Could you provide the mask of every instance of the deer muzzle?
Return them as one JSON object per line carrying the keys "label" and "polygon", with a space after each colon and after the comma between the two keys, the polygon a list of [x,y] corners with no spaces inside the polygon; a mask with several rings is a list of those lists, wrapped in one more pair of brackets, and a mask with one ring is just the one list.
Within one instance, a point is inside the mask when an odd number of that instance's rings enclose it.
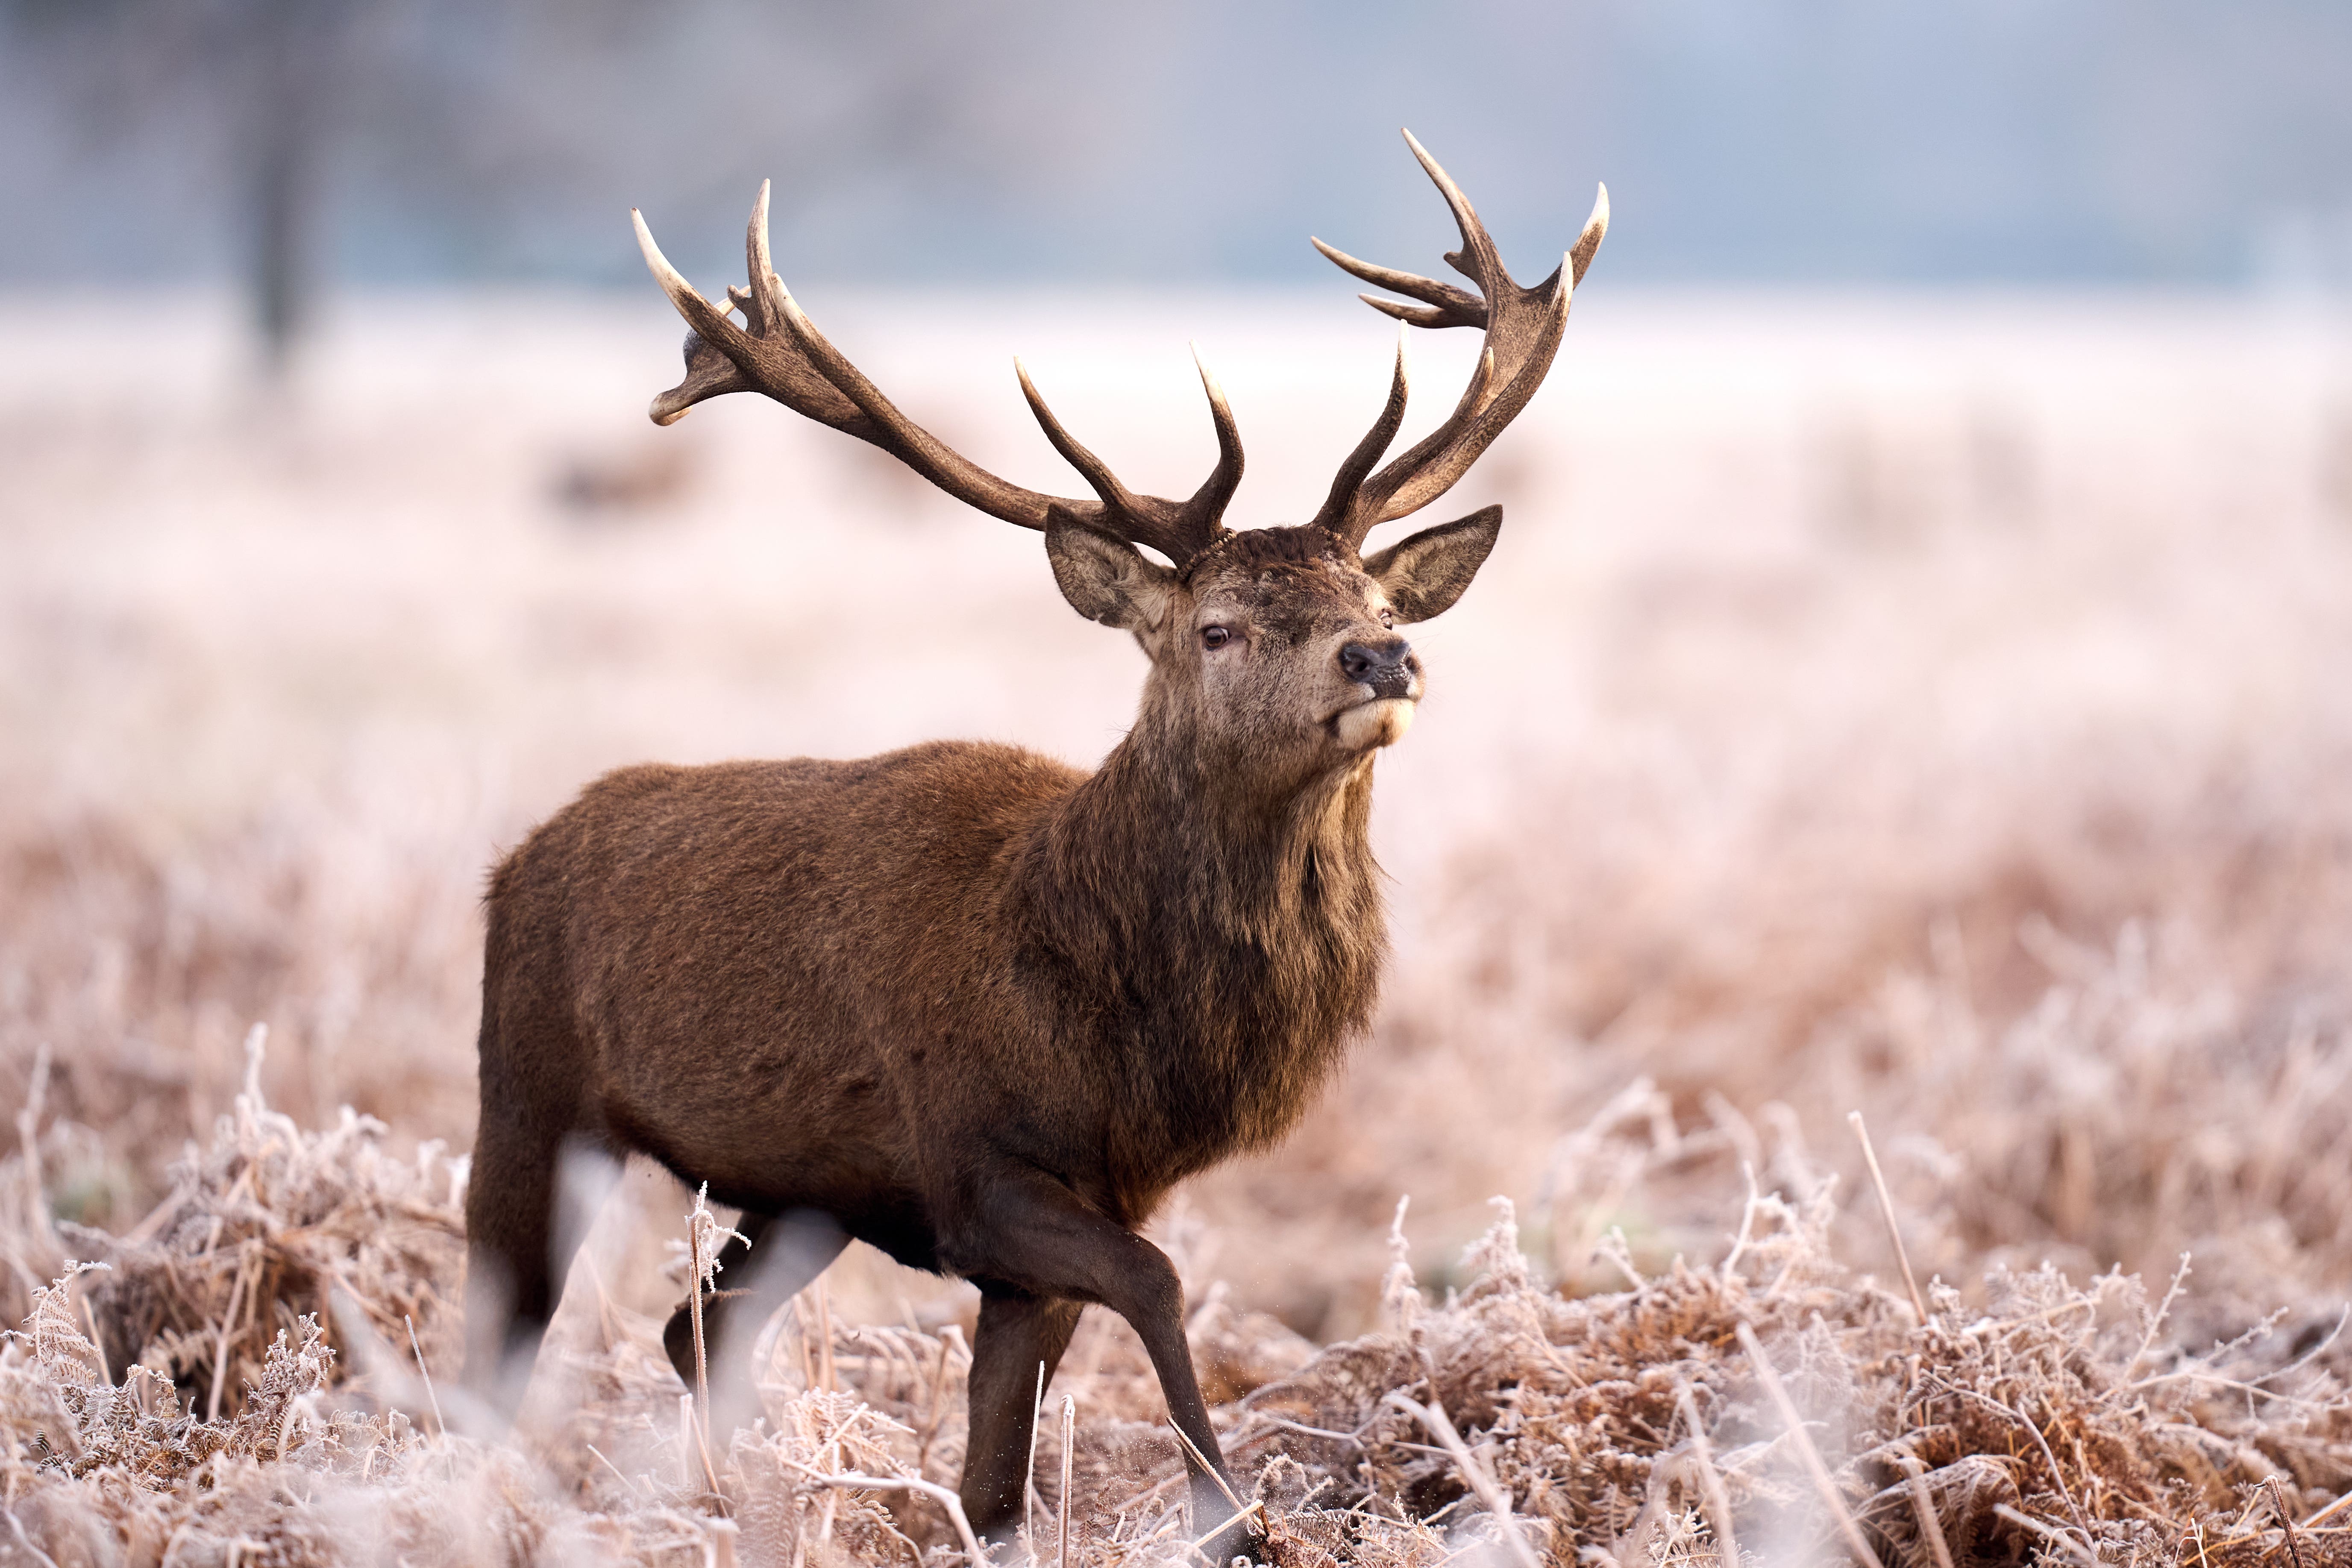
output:
{"label": "deer muzzle", "polygon": [[1344,677],[1369,688],[1374,699],[1415,699],[1418,695],[1420,667],[1408,641],[1399,636],[1376,643],[1350,641],[1339,649],[1339,661]]}

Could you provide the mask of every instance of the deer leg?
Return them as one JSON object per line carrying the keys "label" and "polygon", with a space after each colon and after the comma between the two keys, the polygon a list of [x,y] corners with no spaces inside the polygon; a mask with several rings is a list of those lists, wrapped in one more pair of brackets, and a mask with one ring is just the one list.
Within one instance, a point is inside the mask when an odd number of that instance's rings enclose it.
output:
{"label": "deer leg", "polygon": [[[815,1279],[846,1246],[849,1238],[829,1215],[798,1210],[780,1217],[746,1210],[735,1225],[740,1237],[730,1237],[716,1257],[723,1279],[731,1274],[745,1284],[708,1291],[702,1296],[704,1351],[711,1393],[713,1431],[722,1436],[748,1424],[758,1415],[757,1370],[741,1363],[740,1335],[752,1332],[781,1307]],[[688,1389],[698,1386],[690,1303],[680,1303],[665,1327],[663,1342],[671,1363]]]}
{"label": "deer leg", "polygon": [[[1153,1245],[1092,1209],[1067,1188],[1034,1172],[999,1177],[979,1191],[951,1261],[969,1277],[1028,1295],[1100,1303],[1117,1312],[1135,1329],[1150,1356],[1176,1426],[1214,1469],[1213,1475],[1187,1454],[1195,1529],[1234,1520],[1204,1550],[1212,1562],[1225,1562],[1243,1552],[1263,1559],[1264,1533],[1249,1521],[1237,1520],[1225,1492],[1231,1486],[1184,1335],[1182,1287],[1168,1258]],[[975,1359],[970,1468],[1021,1461],[982,1450],[980,1368]],[[969,1509],[974,1495],[967,1479],[965,1496]]]}
{"label": "deer leg", "polygon": [[567,1152],[564,1130],[551,1121],[516,1113],[516,1106],[485,1097],[484,1119],[478,1134],[467,1195],[466,1359],[463,1385],[501,1421],[510,1421],[519,1407],[556,1302],[559,1285],[617,1168],[615,1163],[576,1145]]}
{"label": "deer leg", "polygon": [[960,1496],[976,1535],[992,1545],[1011,1540],[1023,1517],[1040,1365],[1048,1383],[1070,1340],[1082,1308],[1079,1302],[1030,1295],[984,1284],[968,1385],[970,1432]]}

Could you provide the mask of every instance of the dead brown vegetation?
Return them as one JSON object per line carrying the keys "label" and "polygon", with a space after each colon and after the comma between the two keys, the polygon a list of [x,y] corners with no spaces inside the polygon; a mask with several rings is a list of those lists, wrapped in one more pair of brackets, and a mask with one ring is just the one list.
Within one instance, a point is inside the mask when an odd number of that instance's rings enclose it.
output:
{"label": "dead brown vegetation", "polygon": [[[1286,1562],[1436,1563],[1458,1549],[1513,1550],[1422,1410],[1444,1411],[1538,1552],[1598,1567],[1718,1560],[1723,1520],[1749,1558],[1839,1554],[1844,1532],[1737,1338],[1751,1323],[1871,1552],[1929,1568],[1902,1441],[1956,1562],[2099,1560],[2313,1568],[2346,1559],[2343,1305],[2352,1272],[2347,1033],[2352,548],[2329,477],[2339,399],[2254,325],[2185,310],[2138,322],[2050,312],[1791,316],[1675,304],[1580,312],[1577,369],[1524,415],[1489,477],[1523,519],[1449,628],[1420,730],[1383,762],[1374,847],[1395,879],[1398,950],[1381,1022],[1344,1082],[1281,1152],[1192,1186],[1168,1221],[1221,1434],[1262,1483]],[[877,1561],[953,1552],[954,1529],[926,1496],[834,1485],[839,1471],[952,1477],[967,1298],[852,1255],[774,1328],[762,1447],[711,1458],[738,1533],[721,1530],[649,1317],[679,1291],[659,1260],[688,1200],[641,1173],[572,1291],[521,1448],[477,1446],[449,1390],[448,1165],[417,1142],[468,1146],[482,868],[589,774],[635,759],[867,752],[929,733],[1002,736],[1093,761],[1130,710],[1134,673],[1055,605],[1031,548],[961,526],[760,421],[713,432],[695,484],[649,530],[577,530],[546,496],[550,457],[630,429],[667,334],[572,314],[485,368],[535,390],[494,417],[447,416],[438,365],[474,327],[358,323],[304,416],[265,427],[176,387],[133,405],[75,368],[107,362],[0,310],[16,357],[0,388],[0,1099],[30,1114],[5,1173],[7,1321],[24,1321],[69,1257],[100,1257],[9,1348],[0,1561]],[[1135,1345],[1088,1319],[1045,1405],[1033,1540],[1055,1554],[1061,1394],[1076,1397],[1072,1554],[1097,1563],[1173,1552],[1177,1459]],[[1108,377],[1134,351],[1038,320],[993,340],[946,311],[856,336],[978,458],[1015,472],[1034,439],[940,371],[1026,344],[1089,405],[1135,412],[1102,446],[1150,476],[1160,429],[1192,432],[1165,470],[1197,468],[1192,405]],[[1252,479],[1311,509],[1328,473],[1283,474],[1281,453],[1339,453],[1359,431],[1314,422],[1331,397],[1220,353],[1237,414],[1265,432]],[[177,1303],[178,1357],[124,1406],[97,1388],[89,1310],[117,1297]],[[1864,1111],[1935,1324],[1916,1326],[1843,1114]],[[1382,368],[1286,306],[1263,334],[1343,392]],[[888,624],[809,584],[879,574],[917,585]],[[236,1314],[218,1421],[205,1420],[237,1258],[266,1259]],[[1381,1295],[1398,1195],[1420,1295]],[[1494,1193],[1516,1199],[1523,1278],[1486,1231]],[[412,1316],[452,1434],[441,1435],[400,1318]],[[247,1118],[247,1031],[272,1026]]]}
{"label": "dead brown vegetation", "polygon": [[[1600,1248],[1620,1288],[1576,1298],[1548,1286],[1508,1207],[1461,1262],[1462,1287],[1433,1300],[1414,1282],[1400,1210],[1381,1330],[1320,1351],[1208,1291],[1189,1329],[1217,1393],[1224,1448],[1254,1483],[1277,1564],[1437,1564],[1473,1544],[1554,1562],[1727,1562],[1727,1539],[1768,1560],[1822,1557],[1843,1531],[1875,1561],[1913,1568],[2027,1559],[2220,1563],[2352,1562],[2339,1499],[2352,1489],[2352,1355],[2336,1321],[2288,1311],[2200,1347],[2179,1278],[2155,1299],[2137,1278],[1996,1269],[1976,1297],[1935,1284],[1923,1322],[1907,1298],[1836,1260],[1837,1183],[1775,1140],[1772,1184],[1752,1189],[1724,1256],[1643,1273],[1620,1235]],[[135,1242],[43,1288],[0,1359],[0,1423],[13,1552],[90,1563],[612,1562],[892,1563],[963,1551],[949,1479],[961,1463],[965,1336],[958,1325],[841,1323],[808,1295],[774,1324],[761,1355],[766,1420],[713,1454],[646,1317],[604,1302],[560,1358],[564,1389],[523,1449],[451,1434],[436,1392],[360,1317],[341,1354],[302,1305],[293,1270],[250,1273],[276,1332],[219,1413],[166,1373],[190,1336],[159,1333],[119,1387],[85,1325],[141,1300],[192,1300],[171,1249]],[[1085,1563],[1183,1560],[1182,1461],[1139,1347],[1094,1325],[1062,1381],[1077,1415],[1066,1468],[1056,1423],[1042,1423],[1026,1545],[1041,1558],[1064,1527]],[[299,1131],[247,1096],[162,1212],[180,1221],[235,1213],[256,1256],[316,1253],[309,1192],[255,1173],[343,1166],[345,1188],[438,1231],[456,1210],[360,1153],[352,1128]],[[356,1300],[411,1300],[432,1321],[456,1284],[386,1248],[348,1256],[336,1287]],[[241,1321],[236,1295],[214,1308],[221,1329]]]}

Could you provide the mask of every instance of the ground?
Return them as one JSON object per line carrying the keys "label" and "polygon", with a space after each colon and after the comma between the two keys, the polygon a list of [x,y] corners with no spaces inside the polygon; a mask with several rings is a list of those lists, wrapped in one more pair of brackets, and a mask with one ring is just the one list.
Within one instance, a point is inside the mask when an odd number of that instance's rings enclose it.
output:
{"label": "ground", "polygon": [[[2351,1005],[2352,326],[2297,301],[1608,296],[1581,297],[1552,384],[1439,515],[1504,502],[1503,542],[1460,607],[1415,632],[1432,687],[1414,733],[1379,764],[1375,843],[1393,879],[1396,947],[1379,1024],[1341,1083],[1283,1149],[1203,1177],[1161,1223],[1203,1310],[1195,1336],[1247,1465],[1300,1563],[1483,1549],[1664,1557],[1828,1551],[1839,1530],[1734,1331],[1745,1321],[1785,1373],[1870,1550],[1933,1563],[1894,1442],[1925,1464],[1930,1509],[1960,1557],[2337,1553],[2336,1513],[2290,1542],[2272,1515],[2314,1519],[2352,1482],[2339,1315],[2352,1274]],[[647,758],[860,753],[936,735],[990,736],[1091,762],[1127,721],[1140,656],[1060,603],[1036,537],[959,510],[852,441],[739,398],[656,432],[643,403],[674,378],[675,330],[651,292],[354,304],[288,389],[252,388],[225,314],[205,300],[0,304],[0,1087],[21,1107],[0,1307],[34,1325],[6,1356],[11,1552],[199,1562],[256,1549],[509,1559],[702,1555],[730,1510],[748,1560],[953,1545],[936,1504],[810,1479],[871,1468],[953,1481],[964,1293],[854,1251],[772,1339],[772,1425],[759,1447],[702,1460],[646,1320],[676,1300],[687,1194],[639,1170],[567,1293],[565,1356],[525,1452],[442,1431],[401,1321],[448,1393],[453,1196],[469,1132],[481,876],[498,852],[603,768]],[[1252,458],[1234,521],[1296,521],[1378,406],[1390,341],[1361,308],[1286,298],[829,298],[803,303],[905,407],[982,462],[1040,489],[1076,488],[1027,421],[1006,360],[1019,350],[1066,422],[1139,489],[1187,494],[1214,450],[1182,347],[1194,335],[1229,388]],[[1171,1552],[1173,1462],[1129,1341],[1098,1325],[1046,1398],[1075,1395],[1074,1552]],[[80,1335],[104,1313],[145,1313],[140,1360],[196,1406],[110,1394]],[[1417,340],[1418,428],[1450,406],[1468,345]],[[1905,1285],[1848,1112],[1864,1113],[1918,1292]],[[1462,1462],[1390,1394],[1452,1413],[1480,1457]],[[1039,1491],[1057,1521],[1059,1432],[1047,1432]],[[113,1264],[41,1300],[35,1291],[88,1256]]]}

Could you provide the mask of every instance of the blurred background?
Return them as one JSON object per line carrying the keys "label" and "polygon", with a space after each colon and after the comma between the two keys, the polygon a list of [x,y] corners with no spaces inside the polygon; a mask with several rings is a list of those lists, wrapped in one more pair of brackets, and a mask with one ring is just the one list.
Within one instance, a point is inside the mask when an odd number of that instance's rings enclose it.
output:
{"label": "blurred background", "polygon": [[[1433,274],[1452,229],[1395,131],[1409,124],[1471,194],[1522,279],[1549,273],[1605,179],[1616,215],[1547,390],[1446,505],[1507,504],[1502,547],[1463,605],[1417,636],[1433,675],[1421,725],[1382,764],[1376,823],[1399,938],[1381,1022],[1349,1075],[1290,1145],[1198,1183],[1174,1223],[1194,1272],[1326,1339],[1368,1322],[1399,1195],[1431,1280],[1507,1194],[1556,1278],[1582,1288],[1726,1247],[1744,1188],[1859,1170],[1844,1114],[1868,1112],[1922,1268],[1964,1285],[2002,1260],[2160,1269],[2196,1248],[2200,1286],[2260,1305],[2352,1281],[2352,10],[2326,0],[1968,0],[1941,5],[1723,0],[1538,5],[804,6],[714,0],[0,0],[0,1099],[21,1107],[59,1217],[126,1227],[236,1092],[248,1025],[269,1023],[271,1096],[308,1124],[351,1102],[409,1138],[469,1142],[481,879],[497,856],[600,770],[639,759],[862,753],[938,735],[1003,738],[1091,763],[1121,733],[1143,668],[1132,647],[1069,614],[1031,535],[961,510],[857,443],[740,397],[656,432],[644,404],[677,378],[680,325],[636,259],[631,205],[707,294],[741,278],[740,225],[761,178],[774,179],[776,265],[814,318],[913,416],[1008,479],[1077,489],[1026,417],[1006,362],[1022,352],[1066,421],[1139,489],[1188,494],[1213,451],[1185,351],[1196,338],[1230,388],[1252,458],[1237,523],[1303,516],[1381,401],[1392,334],[1306,241]],[[1450,405],[1475,345],[1416,332],[1417,435]],[[919,1289],[850,1259],[844,1300]],[[1850,1210],[1849,1256],[1883,1267],[1874,1216]],[[670,1225],[684,1198],[639,1172],[638,1203]]]}
{"label": "blurred background", "polygon": [[2238,6],[2104,0],[1879,6],[1812,0],[1356,7],[1307,4],[1141,9],[1058,5],[806,6],[727,0],[11,0],[1,9],[0,191],[17,218],[0,280],[21,286],[237,286],[259,328],[283,339],[343,289],[554,283],[633,288],[639,266],[616,212],[639,205],[678,238],[679,261],[720,264],[746,189],[774,176],[780,247],[803,277],[896,286],[1218,285],[1310,282],[1318,269],[1299,229],[1344,223],[1364,247],[1391,250],[1427,233],[1428,203],[1395,174],[1391,132],[1401,119],[1481,175],[1490,223],[1513,253],[1553,246],[1559,217],[1604,172],[1637,203],[1612,248],[1617,284],[2336,289],[2352,286],[2352,110],[2342,89],[2352,17],[2326,0],[2258,0]]}

